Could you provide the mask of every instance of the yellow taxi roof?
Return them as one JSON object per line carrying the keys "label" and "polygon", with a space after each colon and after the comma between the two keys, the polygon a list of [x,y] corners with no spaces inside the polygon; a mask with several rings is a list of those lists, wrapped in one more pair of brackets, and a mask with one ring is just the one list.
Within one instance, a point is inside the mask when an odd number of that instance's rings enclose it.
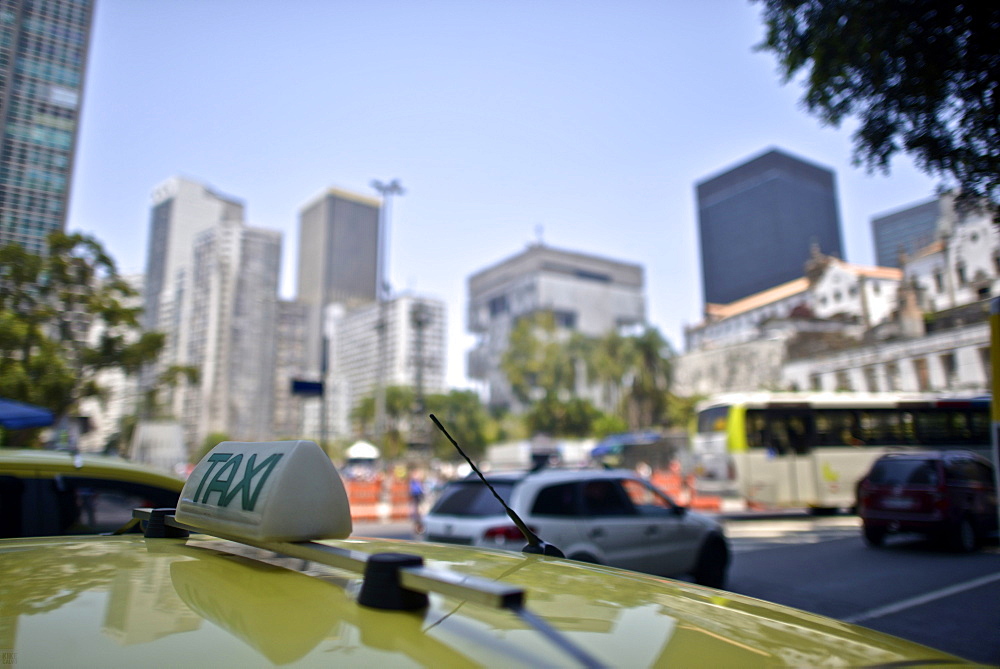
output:
{"label": "yellow taxi roof", "polygon": [[221,443],[208,453],[189,476],[175,510],[135,510],[135,520],[145,522],[145,535],[0,540],[0,648],[5,662],[26,666],[257,666],[261,665],[440,666],[789,666],[962,662],[941,652],[863,628],[720,591],[632,572],[550,557],[450,545],[354,538],[344,486],[325,453],[312,441]]}
{"label": "yellow taxi roof", "polygon": [[[135,536],[0,540],[0,606],[8,621],[0,630],[0,646],[15,653],[18,666],[257,666],[270,664],[381,666],[578,666],[574,658],[513,613],[442,595],[430,595],[428,606],[417,611],[383,611],[357,603],[362,575],[199,534],[186,539],[146,539]],[[465,547],[399,541],[352,538],[321,543],[365,554],[392,552],[420,555],[429,569],[524,587],[527,608],[603,666],[762,666],[867,665],[913,662],[963,663],[956,657],[864,628],[721,591],[617,569],[552,558]]]}
{"label": "yellow taxi roof", "polygon": [[154,485],[168,489],[175,489],[180,493],[184,484],[184,479],[165,471],[117,457],[98,454],[71,453],[67,451],[28,449],[0,449],[0,472],[34,472],[34,475],[42,477],[73,473],[76,475],[129,481]]}

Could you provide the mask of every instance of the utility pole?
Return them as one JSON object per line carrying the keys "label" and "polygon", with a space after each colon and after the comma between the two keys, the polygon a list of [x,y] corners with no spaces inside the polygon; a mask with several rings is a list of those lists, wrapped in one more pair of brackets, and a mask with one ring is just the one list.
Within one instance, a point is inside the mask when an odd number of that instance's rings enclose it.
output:
{"label": "utility pole", "polygon": [[430,441],[425,427],[426,409],[424,390],[424,371],[426,363],[425,352],[425,331],[432,321],[433,316],[429,307],[425,303],[417,302],[412,306],[410,315],[411,324],[416,333],[414,350],[415,384],[415,399],[413,409],[413,423],[411,427],[411,433],[410,442],[419,447],[426,447]]}
{"label": "utility pole", "polygon": [[376,329],[378,339],[377,382],[375,400],[375,443],[385,452],[384,434],[385,430],[386,357],[387,329],[387,303],[390,297],[390,289],[388,275],[388,233],[391,197],[395,195],[403,195],[405,191],[396,178],[389,183],[373,180],[370,185],[381,195],[381,205],[379,211],[379,221],[376,278],[376,297],[378,304],[378,317]]}

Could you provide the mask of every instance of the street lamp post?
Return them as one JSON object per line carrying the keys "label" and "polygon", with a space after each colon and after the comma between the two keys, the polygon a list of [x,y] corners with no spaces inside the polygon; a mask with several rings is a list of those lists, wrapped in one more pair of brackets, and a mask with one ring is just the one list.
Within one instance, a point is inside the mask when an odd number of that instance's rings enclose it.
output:
{"label": "street lamp post", "polygon": [[387,303],[390,296],[390,289],[388,277],[388,231],[391,196],[406,194],[397,178],[387,183],[375,179],[370,184],[381,196],[381,204],[379,212],[379,221],[376,276],[376,296],[379,312],[376,326],[378,341],[377,382],[375,401],[375,440],[377,445],[385,451],[384,435],[385,431],[386,358],[387,322]]}

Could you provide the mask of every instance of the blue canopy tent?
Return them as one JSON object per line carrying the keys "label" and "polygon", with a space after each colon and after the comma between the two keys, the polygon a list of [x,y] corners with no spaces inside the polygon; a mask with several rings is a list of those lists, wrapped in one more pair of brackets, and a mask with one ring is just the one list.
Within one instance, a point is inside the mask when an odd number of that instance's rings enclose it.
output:
{"label": "blue canopy tent", "polygon": [[54,417],[52,412],[44,408],[12,400],[0,398],[0,426],[7,429],[16,429],[45,427],[53,424]]}
{"label": "blue canopy tent", "polygon": [[595,458],[610,455],[620,455],[626,446],[652,444],[657,442],[661,439],[661,435],[657,432],[646,432],[626,433],[609,435],[600,441],[591,452],[591,456]]}

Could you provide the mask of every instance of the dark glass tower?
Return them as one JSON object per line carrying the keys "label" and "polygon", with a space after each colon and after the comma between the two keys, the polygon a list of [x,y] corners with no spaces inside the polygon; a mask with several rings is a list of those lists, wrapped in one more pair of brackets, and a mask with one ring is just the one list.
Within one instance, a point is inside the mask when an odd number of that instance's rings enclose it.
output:
{"label": "dark glass tower", "polygon": [[872,225],[876,262],[879,266],[892,267],[899,267],[900,254],[904,253],[911,257],[917,252],[937,240],[937,227],[941,212],[941,202],[936,198],[925,202],[873,218]]}
{"label": "dark glass tower", "polygon": [[85,74],[94,0],[0,0],[0,246],[16,241],[35,253],[43,251],[48,234],[65,228]]}
{"label": "dark glass tower", "polygon": [[703,181],[696,185],[699,216],[703,293],[705,303],[726,304],[803,276],[812,245],[816,243],[824,254],[842,258],[841,232],[834,174],[831,170],[809,163],[778,150],[770,150],[756,158]]}

